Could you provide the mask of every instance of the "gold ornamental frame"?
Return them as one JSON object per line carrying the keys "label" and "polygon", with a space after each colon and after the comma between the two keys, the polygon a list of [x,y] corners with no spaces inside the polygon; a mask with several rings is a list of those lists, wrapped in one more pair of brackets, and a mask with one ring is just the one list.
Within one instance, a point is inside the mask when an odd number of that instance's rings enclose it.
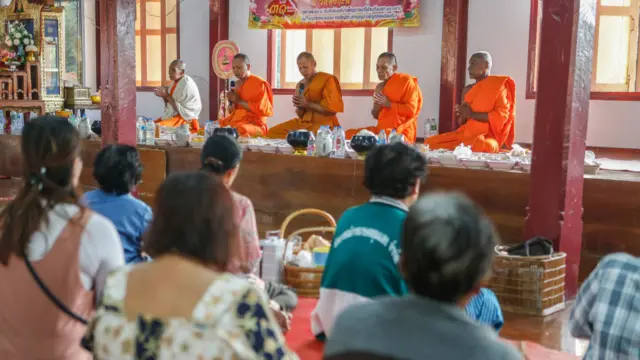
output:
{"label": "gold ornamental frame", "polygon": [[[64,7],[54,7],[41,13],[42,18],[40,24],[40,36],[41,40],[39,49],[40,53],[41,88],[40,93],[41,98],[45,103],[47,113],[53,113],[64,108],[64,85],[63,76],[66,72],[65,45]],[[43,59],[45,47],[45,22],[50,19],[57,21],[58,25],[58,65],[57,63],[59,86],[59,90],[58,94],[52,95],[47,94],[46,89],[47,70]]]}

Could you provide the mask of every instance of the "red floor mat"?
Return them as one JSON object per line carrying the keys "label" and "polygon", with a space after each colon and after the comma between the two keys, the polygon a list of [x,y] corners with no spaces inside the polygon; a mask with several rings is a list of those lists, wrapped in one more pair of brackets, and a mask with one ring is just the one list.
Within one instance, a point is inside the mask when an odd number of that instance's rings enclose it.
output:
{"label": "red floor mat", "polygon": [[[324,344],[316,340],[311,331],[310,320],[310,316],[317,302],[318,299],[300,298],[298,306],[294,313],[291,329],[286,335],[286,340],[288,345],[291,350],[297,353],[301,360],[322,360]],[[566,353],[546,348],[538,344],[526,342],[525,349],[528,360],[577,360],[579,357]],[[510,342],[519,348],[520,346],[519,342],[504,340]]]}

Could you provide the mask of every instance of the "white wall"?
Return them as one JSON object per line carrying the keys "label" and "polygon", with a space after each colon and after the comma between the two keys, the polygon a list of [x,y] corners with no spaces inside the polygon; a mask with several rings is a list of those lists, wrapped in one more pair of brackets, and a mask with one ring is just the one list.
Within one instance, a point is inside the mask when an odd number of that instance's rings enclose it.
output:
{"label": "white wall", "polygon": [[[517,84],[517,100],[516,141],[532,143],[535,100],[525,100],[527,68],[527,58],[529,35],[530,0],[471,0],[469,9],[468,48],[469,55],[474,51],[485,50],[491,52],[494,64],[493,73],[509,75],[514,78]],[[587,145],[601,147],[640,148],[640,102],[628,101],[590,101],[589,119],[587,139]]]}
{"label": "white wall", "polygon": [[[398,57],[400,64],[400,71],[409,73],[418,77],[424,97],[424,104],[422,112],[420,125],[425,118],[438,116],[442,27],[443,0],[421,0],[421,27],[412,29],[394,29],[393,50]],[[252,69],[255,74],[265,78],[267,73],[267,31],[248,30],[248,10],[249,0],[233,0],[230,9],[230,39],[237,42],[241,50],[251,57]],[[351,97],[344,97],[345,105],[345,112],[339,115],[340,123],[346,128],[369,126],[376,124],[370,115],[371,101],[370,97]],[[287,95],[279,95],[275,97],[274,112],[275,116],[268,121],[271,126],[295,117],[294,109],[291,103],[291,97]],[[423,127],[419,125],[418,136],[423,135]]]}

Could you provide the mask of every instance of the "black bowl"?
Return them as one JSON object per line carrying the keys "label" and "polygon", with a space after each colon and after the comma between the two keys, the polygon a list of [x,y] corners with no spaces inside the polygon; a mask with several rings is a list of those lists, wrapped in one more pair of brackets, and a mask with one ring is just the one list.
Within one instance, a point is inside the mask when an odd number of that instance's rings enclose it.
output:
{"label": "black bowl", "polygon": [[289,132],[286,138],[287,143],[292,146],[295,150],[299,151],[306,150],[311,139],[314,139],[314,135],[310,132],[306,130],[298,130]]}
{"label": "black bowl", "polygon": [[101,129],[102,131],[101,125],[101,121],[99,120],[95,120],[91,125],[91,131],[96,134],[96,135],[101,136]]}
{"label": "black bowl", "polygon": [[378,141],[377,137],[369,135],[356,135],[352,137],[350,144],[351,148],[355,151],[360,155],[365,155],[378,145]]}
{"label": "black bowl", "polygon": [[220,127],[222,128],[217,128],[213,130],[213,135],[217,135],[224,134],[232,137],[237,140],[239,136],[239,134],[236,128],[228,127]]}

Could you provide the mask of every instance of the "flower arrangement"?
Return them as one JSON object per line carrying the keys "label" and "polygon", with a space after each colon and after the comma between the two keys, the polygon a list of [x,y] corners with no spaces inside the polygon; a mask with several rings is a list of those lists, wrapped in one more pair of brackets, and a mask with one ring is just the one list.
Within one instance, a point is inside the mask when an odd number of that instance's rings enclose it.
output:
{"label": "flower arrangement", "polygon": [[17,21],[12,23],[8,32],[5,37],[4,42],[12,50],[17,54],[12,60],[20,63],[20,64],[24,63],[25,59],[24,52],[24,48],[28,46],[35,46],[35,42],[32,35],[28,32],[23,23]]}
{"label": "flower arrangement", "polygon": [[15,61],[16,55],[17,57],[16,53],[9,50],[4,49],[0,49],[0,62],[5,64],[10,62]]}

